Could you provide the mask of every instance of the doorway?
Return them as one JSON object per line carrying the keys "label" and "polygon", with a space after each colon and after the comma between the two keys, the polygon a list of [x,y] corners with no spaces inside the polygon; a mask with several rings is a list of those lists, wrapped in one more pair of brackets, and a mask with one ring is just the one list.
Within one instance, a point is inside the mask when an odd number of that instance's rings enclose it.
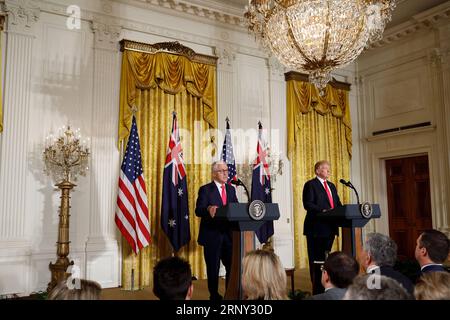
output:
{"label": "doorway", "polygon": [[414,251],[417,237],[425,230],[432,228],[431,200],[430,193],[429,168],[428,159],[428,155],[401,158],[386,160],[386,173],[389,223],[389,230],[391,238],[398,244],[398,256],[399,260],[414,259]]}

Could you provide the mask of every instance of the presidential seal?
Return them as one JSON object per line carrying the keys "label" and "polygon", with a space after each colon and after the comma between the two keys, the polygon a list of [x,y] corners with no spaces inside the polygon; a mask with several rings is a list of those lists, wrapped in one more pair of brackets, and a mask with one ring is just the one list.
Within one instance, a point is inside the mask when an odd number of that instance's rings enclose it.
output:
{"label": "presidential seal", "polygon": [[360,207],[360,211],[362,216],[367,219],[371,218],[373,212],[371,204],[368,202],[364,202]]}
{"label": "presidential seal", "polygon": [[260,200],[255,200],[251,202],[249,206],[249,213],[250,217],[254,220],[262,220],[265,215],[266,211],[266,207],[264,203]]}

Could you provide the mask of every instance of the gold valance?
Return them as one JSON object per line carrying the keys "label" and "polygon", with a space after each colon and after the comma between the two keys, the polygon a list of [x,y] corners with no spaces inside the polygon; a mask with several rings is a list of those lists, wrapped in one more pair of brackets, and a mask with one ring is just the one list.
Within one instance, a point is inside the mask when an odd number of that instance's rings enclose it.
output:
{"label": "gold valance", "polygon": [[348,95],[349,85],[336,81],[327,85],[325,90],[325,94],[321,96],[315,86],[309,82],[300,80],[299,74],[286,73],[287,87],[287,118],[294,121],[287,121],[288,133],[288,156],[289,158],[294,149],[296,137],[300,137],[296,133],[300,125],[302,115],[314,111],[321,115],[325,115],[330,113],[335,117],[341,119],[346,129],[346,136],[347,150],[351,158],[352,150],[352,136],[350,110]]}
{"label": "gold valance", "polygon": [[[131,123],[132,109],[135,105],[137,90],[149,90],[158,87],[168,94],[176,95],[181,92],[186,91],[193,96],[201,99],[204,108],[203,119],[214,129],[216,122],[215,95],[215,78],[216,68],[215,64],[208,64],[197,62],[199,56],[208,57],[196,54],[190,49],[173,43],[170,47],[166,42],[165,46],[149,45],[122,40],[121,45],[123,52],[122,63],[120,117],[121,126],[119,126],[119,141],[127,137]],[[167,52],[168,48],[172,48],[175,53]]]}

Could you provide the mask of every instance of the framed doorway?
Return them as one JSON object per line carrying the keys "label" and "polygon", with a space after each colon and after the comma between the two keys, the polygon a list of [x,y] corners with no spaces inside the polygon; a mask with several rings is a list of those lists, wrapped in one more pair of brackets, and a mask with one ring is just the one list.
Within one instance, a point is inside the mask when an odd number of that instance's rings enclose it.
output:
{"label": "framed doorway", "polygon": [[385,160],[385,167],[389,224],[389,233],[391,237],[398,245],[398,259],[414,259],[414,249],[416,244],[416,240],[423,230],[432,229],[432,213],[431,206],[429,166],[428,155],[421,155]]}

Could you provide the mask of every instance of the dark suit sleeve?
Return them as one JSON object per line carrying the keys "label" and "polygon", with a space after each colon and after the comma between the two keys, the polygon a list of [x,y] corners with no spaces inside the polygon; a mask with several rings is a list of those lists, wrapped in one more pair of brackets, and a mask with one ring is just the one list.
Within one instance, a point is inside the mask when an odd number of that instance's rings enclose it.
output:
{"label": "dark suit sleeve", "polygon": [[199,190],[196,205],[195,212],[196,216],[204,218],[210,217],[210,215],[207,209],[210,204],[209,203],[208,198],[207,191],[203,185]]}
{"label": "dark suit sleeve", "polygon": [[319,207],[316,203],[314,189],[311,183],[312,182],[307,182],[304,187],[303,190],[303,203],[304,207],[307,212],[321,212],[324,208]]}
{"label": "dark suit sleeve", "polygon": [[239,202],[237,197],[235,188],[233,187],[229,187],[229,189],[227,189],[227,193],[229,190],[229,198],[228,202],[231,203],[235,203]]}

